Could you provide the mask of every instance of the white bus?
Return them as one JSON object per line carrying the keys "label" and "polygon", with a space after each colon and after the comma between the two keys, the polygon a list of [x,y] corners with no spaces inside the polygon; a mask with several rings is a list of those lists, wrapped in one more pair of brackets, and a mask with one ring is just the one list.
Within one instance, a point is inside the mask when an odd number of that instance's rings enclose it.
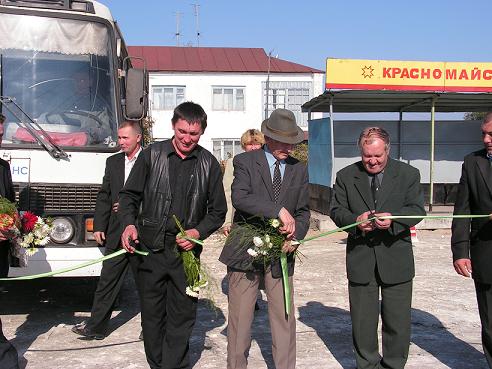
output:
{"label": "white bus", "polygon": [[[148,77],[145,68],[132,68],[122,36],[107,7],[95,1],[83,0],[0,0],[0,108],[6,119],[0,157],[10,162],[13,180],[20,210],[29,210],[38,215],[49,216],[55,220],[51,242],[29,258],[28,267],[15,267],[15,257],[11,262],[9,276],[28,275],[60,269],[100,257],[104,251],[93,240],[92,223],[96,199],[103,176],[106,158],[117,151],[117,126],[124,119],[143,120],[147,110]],[[98,276],[102,265],[96,264],[62,276]]]}

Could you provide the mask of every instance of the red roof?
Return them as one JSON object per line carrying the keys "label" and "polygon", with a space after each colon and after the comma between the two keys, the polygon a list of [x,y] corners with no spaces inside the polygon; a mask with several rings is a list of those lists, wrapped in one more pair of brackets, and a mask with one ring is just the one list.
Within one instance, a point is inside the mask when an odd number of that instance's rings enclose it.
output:
{"label": "red roof", "polygon": [[[148,71],[185,72],[249,72],[268,73],[268,56],[263,48],[233,48],[211,47],[183,47],[161,46],[129,46],[129,53],[131,56],[142,57],[145,59]],[[295,63],[272,57],[270,65],[270,73],[324,73],[323,71]]]}

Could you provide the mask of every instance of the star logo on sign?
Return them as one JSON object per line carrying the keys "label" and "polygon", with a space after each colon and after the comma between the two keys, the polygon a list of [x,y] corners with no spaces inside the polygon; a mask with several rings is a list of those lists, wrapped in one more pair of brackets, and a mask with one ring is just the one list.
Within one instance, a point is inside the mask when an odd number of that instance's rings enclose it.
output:
{"label": "star logo on sign", "polygon": [[374,68],[371,66],[364,66],[364,67],[360,69],[362,69],[362,76],[365,78],[372,78],[374,75]]}

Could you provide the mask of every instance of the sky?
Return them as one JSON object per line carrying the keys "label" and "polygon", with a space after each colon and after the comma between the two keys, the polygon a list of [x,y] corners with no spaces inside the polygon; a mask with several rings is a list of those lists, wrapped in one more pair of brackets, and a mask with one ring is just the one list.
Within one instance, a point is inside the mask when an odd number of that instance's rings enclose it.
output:
{"label": "sky", "polygon": [[200,46],[215,47],[248,47],[261,48],[282,59],[324,70],[326,57],[340,58],[443,61],[492,62],[491,29],[492,0],[401,0],[397,1],[383,0],[344,0],[293,1],[289,0],[245,0],[189,0],[185,1],[171,0],[99,0],[108,6],[121,28],[127,45],[153,45],[176,46],[176,13],[180,12],[180,46],[197,46],[196,21],[193,4],[198,4],[199,18]]}

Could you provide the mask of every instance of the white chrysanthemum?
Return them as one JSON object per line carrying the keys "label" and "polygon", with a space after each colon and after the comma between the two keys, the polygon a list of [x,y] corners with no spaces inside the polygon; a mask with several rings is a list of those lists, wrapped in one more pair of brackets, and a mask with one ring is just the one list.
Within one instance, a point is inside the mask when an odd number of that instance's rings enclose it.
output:
{"label": "white chrysanthemum", "polygon": [[259,237],[254,237],[253,240],[253,242],[256,247],[260,247],[264,244],[262,239]]}
{"label": "white chrysanthemum", "polygon": [[26,248],[25,252],[27,256],[32,256],[39,250],[36,248]]}
{"label": "white chrysanthemum", "polygon": [[[31,244],[34,242],[34,235],[31,233],[29,233],[23,237],[22,244],[30,245]],[[29,247],[27,246],[22,246],[25,247]]]}
{"label": "white chrysanthemum", "polygon": [[267,233],[267,235],[265,235],[264,240],[267,245],[270,241],[270,237]]}
{"label": "white chrysanthemum", "polygon": [[41,239],[39,239],[37,244],[41,246],[45,246],[49,241],[50,239],[49,237],[45,237]]}
{"label": "white chrysanthemum", "polygon": [[248,248],[247,253],[253,257],[257,257],[258,256],[258,252],[250,248]]}
{"label": "white chrysanthemum", "polygon": [[265,250],[261,250],[261,254],[265,256],[268,254],[267,250],[263,249]]}
{"label": "white chrysanthemum", "polygon": [[189,296],[197,298],[199,297],[199,294],[193,290],[193,289],[188,286],[186,288],[186,294]]}
{"label": "white chrysanthemum", "polygon": [[273,246],[273,245],[270,241],[268,244],[268,248],[270,248],[270,250]]}
{"label": "white chrysanthemum", "polygon": [[275,228],[278,228],[280,225],[280,221],[277,219],[271,219],[270,221],[270,225]]}

